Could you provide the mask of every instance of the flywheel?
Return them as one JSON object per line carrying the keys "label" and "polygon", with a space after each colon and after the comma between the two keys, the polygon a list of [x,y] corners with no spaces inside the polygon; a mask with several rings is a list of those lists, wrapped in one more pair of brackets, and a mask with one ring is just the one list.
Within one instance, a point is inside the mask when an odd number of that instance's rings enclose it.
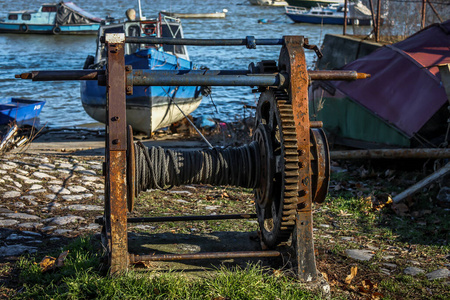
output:
{"label": "flywheel", "polygon": [[260,187],[255,190],[255,202],[257,215],[263,241],[269,248],[274,248],[279,244],[288,240],[294,228],[297,204],[299,174],[298,169],[298,154],[296,134],[293,116],[292,105],[288,103],[289,97],[285,90],[269,89],[262,92],[258,103],[256,119],[256,129],[253,138],[260,144],[262,156],[261,165],[262,173],[266,170],[270,170],[270,174],[261,174]]}

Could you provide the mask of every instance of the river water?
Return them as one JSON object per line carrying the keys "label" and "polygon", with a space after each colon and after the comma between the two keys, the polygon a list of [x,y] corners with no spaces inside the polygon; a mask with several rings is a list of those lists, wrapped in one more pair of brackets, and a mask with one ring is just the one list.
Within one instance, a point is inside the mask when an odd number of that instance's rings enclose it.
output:
{"label": "river water", "polygon": [[[94,54],[96,47],[96,36],[69,36],[2,34],[0,38],[0,81],[2,97],[8,96],[48,101],[40,115],[41,123],[51,127],[63,127],[95,122],[84,111],[81,104],[79,82],[36,82],[14,79],[14,75],[33,70],[51,70],[82,69],[86,56]],[[325,33],[342,33],[342,26],[326,26],[302,24],[294,24],[284,14],[284,7],[271,7],[251,6],[248,1],[239,0],[141,0],[143,15],[149,18],[156,17],[160,10],[189,13],[204,13],[228,10],[227,17],[223,19],[182,19],[185,38],[244,38],[250,35],[260,38],[279,38],[285,35],[302,35],[309,38],[311,44],[321,44]],[[193,62],[199,66],[206,66],[212,69],[247,69],[249,63],[264,60],[278,60],[280,46],[258,46],[254,51],[241,47],[188,47],[189,54]],[[204,98],[201,105],[192,115],[210,115],[225,121],[232,121],[243,116],[243,104],[254,105],[257,99],[249,87],[213,87],[212,98],[218,109],[218,114],[214,109],[210,98]],[[124,1],[76,0],[77,5],[99,17],[111,16],[122,19],[127,8],[137,8],[137,0]],[[7,1],[0,0],[0,9],[2,19],[8,11],[38,9],[41,2],[24,0]],[[307,51],[306,57],[308,66],[313,67],[316,57],[312,51]],[[258,19],[270,19],[278,22],[266,24],[258,24]]]}

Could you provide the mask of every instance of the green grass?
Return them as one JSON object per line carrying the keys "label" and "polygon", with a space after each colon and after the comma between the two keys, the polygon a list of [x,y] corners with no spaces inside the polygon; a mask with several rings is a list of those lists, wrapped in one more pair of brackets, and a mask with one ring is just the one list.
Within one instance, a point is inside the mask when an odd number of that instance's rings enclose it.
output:
{"label": "green grass", "polygon": [[[422,275],[417,278],[407,275],[400,274],[392,278],[387,279],[382,281],[380,285],[387,293],[386,299],[417,299],[417,295],[426,295],[426,299],[449,299],[450,295],[450,290],[443,280],[434,281],[430,282]],[[396,295],[394,297],[388,295]]]}
{"label": "green grass", "polygon": [[95,242],[90,238],[82,238],[77,240],[64,249],[70,250],[64,267],[42,274],[36,258],[23,258],[16,264],[20,271],[20,280],[24,288],[16,295],[16,299],[217,299],[315,299],[313,295],[302,289],[300,284],[290,277],[273,275],[270,269],[264,269],[257,265],[249,265],[245,268],[236,267],[231,269],[222,267],[213,272],[208,272],[204,278],[195,278],[189,277],[182,273],[168,272],[145,272],[133,270],[118,276],[108,276],[102,270],[100,250]]}

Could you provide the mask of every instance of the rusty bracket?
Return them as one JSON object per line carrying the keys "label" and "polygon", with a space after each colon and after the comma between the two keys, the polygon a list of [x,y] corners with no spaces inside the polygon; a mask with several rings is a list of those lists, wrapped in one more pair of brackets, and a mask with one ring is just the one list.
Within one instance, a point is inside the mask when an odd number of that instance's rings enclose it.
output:
{"label": "rusty bracket", "polygon": [[127,65],[125,66],[126,80],[126,95],[133,95],[133,72],[132,65]]}
{"label": "rusty bracket", "polygon": [[320,50],[317,45],[310,45],[308,39],[306,38],[305,37],[303,47],[306,49],[315,51],[315,52],[319,59],[321,59],[323,56],[322,52]]}

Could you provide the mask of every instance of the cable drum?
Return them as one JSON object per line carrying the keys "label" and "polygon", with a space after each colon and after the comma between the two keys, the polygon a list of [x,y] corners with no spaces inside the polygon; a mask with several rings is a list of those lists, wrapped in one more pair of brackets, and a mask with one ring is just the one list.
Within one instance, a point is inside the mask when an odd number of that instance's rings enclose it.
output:
{"label": "cable drum", "polygon": [[135,156],[136,168],[135,172],[136,184],[136,196],[142,191],[150,189],[162,189],[187,184],[196,184],[229,185],[250,188],[257,188],[259,184],[260,168],[260,152],[258,143],[254,141],[249,144],[239,147],[232,147],[221,149],[216,148],[193,151],[186,151],[165,149],[160,147],[152,147],[148,148],[138,141],[135,146]]}

